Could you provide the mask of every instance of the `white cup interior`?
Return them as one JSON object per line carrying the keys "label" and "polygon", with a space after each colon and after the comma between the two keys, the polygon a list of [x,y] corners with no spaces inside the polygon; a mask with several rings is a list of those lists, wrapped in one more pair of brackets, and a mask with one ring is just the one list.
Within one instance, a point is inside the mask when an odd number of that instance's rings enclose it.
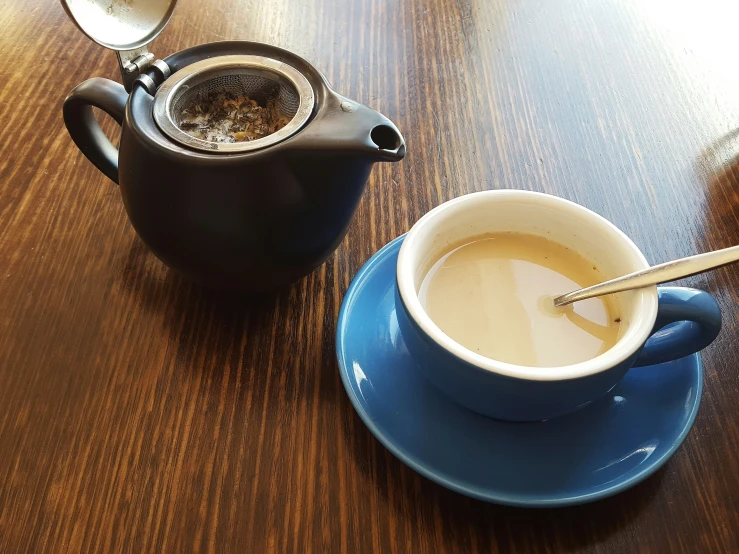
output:
{"label": "white cup interior", "polygon": [[612,223],[582,206],[551,195],[517,190],[499,190],[469,194],[442,204],[422,217],[405,237],[398,259],[397,276],[400,294],[411,316],[433,340],[453,354],[483,369],[515,377],[539,380],[558,380],[586,376],[612,367],[632,355],[648,337],[656,319],[657,307],[656,287],[616,294],[622,320],[620,338],[613,347],[595,358],[570,366],[540,368],[514,365],[497,361],[480,355],[455,342],[440,330],[425,312],[418,297],[418,292],[426,274],[436,260],[451,247],[468,238],[494,232],[520,232],[542,236],[568,247],[595,264],[608,279],[649,267],[648,263],[634,243]]}

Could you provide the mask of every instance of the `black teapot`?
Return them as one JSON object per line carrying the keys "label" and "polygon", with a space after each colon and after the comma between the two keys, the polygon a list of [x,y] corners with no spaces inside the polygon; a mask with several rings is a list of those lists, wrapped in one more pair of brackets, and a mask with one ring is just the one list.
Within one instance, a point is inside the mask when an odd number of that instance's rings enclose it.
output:
{"label": "black teapot", "polygon": [[[320,72],[305,60],[288,51],[264,44],[240,41],[211,43],[190,48],[157,61],[145,46],[161,32],[171,15],[177,0],[61,0],[67,12],[81,30],[100,45],[116,50],[125,87],[107,79],[93,78],[77,86],[64,101],[64,121],[72,139],[89,160],[120,187],[125,208],[136,231],[153,253],[170,267],[207,286],[253,293],[278,288],[301,278],[323,263],[343,239],[375,161],[400,161],[405,155],[405,142],[395,125],[382,115],[334,92]],[[189,131],[181,122],[195,102],[217,96],[220,91],[270,103],[285,125],[270,134],[249,140],[222,140]],[[93,116],[92,106],[104,110],[122,126],[119,151],[112,145]]]}

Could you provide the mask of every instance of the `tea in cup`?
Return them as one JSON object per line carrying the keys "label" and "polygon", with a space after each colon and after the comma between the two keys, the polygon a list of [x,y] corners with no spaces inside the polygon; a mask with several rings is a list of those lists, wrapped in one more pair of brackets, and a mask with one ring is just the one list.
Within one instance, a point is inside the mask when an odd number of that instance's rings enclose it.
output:
{"label": "tea in cup", "polygon": [[593,298],[560,308],[554,308],[552,298],[572,290],[593,285],[606,280],[597,267],[574,251],[545,237],[520,232],[499,232],[467,238],[447,250],[427,272],[419,291],[422,306],[434,323],[448,336],[466,348],[489,358],[517,365],[543,367],[563,366],[588,360],[608,350],[617,342],[621,326],[620,309],[616,299],[608,296]]}

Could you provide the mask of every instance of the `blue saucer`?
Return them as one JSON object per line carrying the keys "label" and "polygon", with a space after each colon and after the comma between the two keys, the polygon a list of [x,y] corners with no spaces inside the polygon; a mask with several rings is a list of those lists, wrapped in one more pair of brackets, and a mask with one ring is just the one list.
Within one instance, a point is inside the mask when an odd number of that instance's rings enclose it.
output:
{"label": "blue saucer", "polygon": [[651,475],[671,457],[688,434],[698,410],[702,388],[702,367],[698,354],[661,365],[633,369],[607,397],[573,414],[541,423],[510,423],[483,417],[452,402],[417,372],[399,333],[394,304],[394,277],[398,252],[403,236],[378,251],[357,274],[344,300],[337,328],[337,351],[342,380],[355,409],[376,438],[398,458],[424,476],[448,488],[471,497],[500,504],[534,507],[553,507],[586,503],[621,492]]}

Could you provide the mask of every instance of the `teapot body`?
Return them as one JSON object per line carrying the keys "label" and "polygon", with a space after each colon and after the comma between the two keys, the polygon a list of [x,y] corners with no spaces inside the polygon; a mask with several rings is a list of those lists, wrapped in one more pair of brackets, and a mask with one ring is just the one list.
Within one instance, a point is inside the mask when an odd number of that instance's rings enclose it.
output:
{"label": "teapot body", "polygon": [[[154,254],[171,267],[205,286],[247,292],[259,292],[282,287],[311,272],[328,258],[345,236],[374,162],[401,160],[406,147],[396,127],[380,114],[334,93],[318,70],[294,54],[271,46],[247,42],[211,43],[183,51],[164,59],[173,73],[203,58],[244,53],[263,55],[291,65],[306,75],[316,96],[316,107],[310,122],[295,135],[274,146],[250,152],[234,154],[215,154],[195,151],[174,142],[161,132],[152,116],[153,97],[145,86],[135,86],[125,102],[125,114],[114,114],[105,106],[100,80],[79,86],[65,102],[65,123],[78,146],[101,170],[119,183],[124,206],[137,233]],[[103,107],[123,124],[119,152],[101,143],[104,137],[89,134],[100,129],[83,114],[91,106]],[[103,86],[112,89],[120,104],[124,94],[108,80]],[[104,101],[96,103],[98,93]]]}
{"label": "teapot body", "polygon": [[223,159],[211,164],[197,156],[162,155],[130,128],[126,120],[121,138],[119,181],[123,201],[131,223],[145,244],[167,265],[205,285],[229,290],[262,291],[286,285],[309,273],[327,259],[344,237],[361,196],[372,166],[372,161],[343,153],[325,156],[314,153],[291,152],[284,155],[262,155],[248,161]]}

